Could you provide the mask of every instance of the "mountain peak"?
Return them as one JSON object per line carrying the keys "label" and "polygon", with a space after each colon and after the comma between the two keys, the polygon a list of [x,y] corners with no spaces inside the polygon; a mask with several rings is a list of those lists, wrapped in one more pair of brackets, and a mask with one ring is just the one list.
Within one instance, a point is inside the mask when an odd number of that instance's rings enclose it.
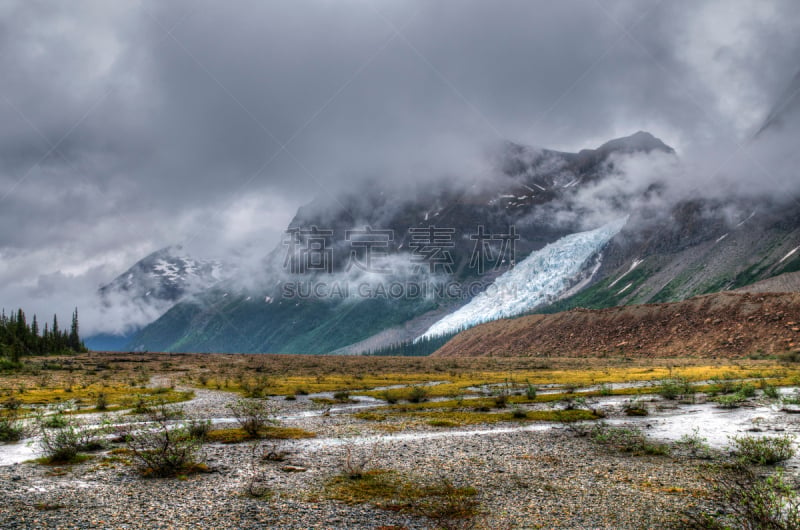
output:
{"label": "mountain peak", "polygon": [[607,142],[600,146],[596,151],[607,152],[615,151],[627,153],[636,152],[643,152],[648,153],[652,151],[660,151],[672,154],[675,153],[674,149],[667,145],[662,141],[648,132],[642,131],[638,131],[630,136],[615,139]]}

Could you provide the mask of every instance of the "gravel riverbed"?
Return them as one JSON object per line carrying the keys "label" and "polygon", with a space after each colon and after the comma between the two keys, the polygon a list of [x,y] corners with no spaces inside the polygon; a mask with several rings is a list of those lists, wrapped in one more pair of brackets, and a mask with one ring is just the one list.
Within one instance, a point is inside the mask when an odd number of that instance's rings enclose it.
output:
{"label": "gravel riverbed", "polygon": [[[481,512],[464,527],[487,528],[566,528],[575,529],[680,528],[683,512],[704,499],[708,486],[702,477],[704,461],[678,456],[632,456],[601,447],[563,425],[536,425],[523,430],[515,423],[449,429],[417,424],[395,433],[384,424],[359,420],[343,411],[331,412],[304,397],[293,402],[273,398],[285,426],[299,427],[317,433],[318,438],[261,443],[258,454],[269,447],[287,453],[284,461],[267,461],[254,457],[253,443],[204,445],[203,456],[211,472],[167,479],[141,478],[128,464],[101,454],[79,465],[54,467],[30,463],[0,466],[0,528],[299,528],[409,529],[437,527],[430,519],[362,504],[350,505],[326,498],[325,483],[341,472],[346,451],[368,458],[370,467],[395,470],[424,484],[444,478],[456,485],[475,487]],[[183,405],[189,416],[213,419],[230,416],[226,405],[237,398],[233,394],[197,389],[195,399]],[[252,482],[269,488],[270,498],[252,498],[244,493]]]}

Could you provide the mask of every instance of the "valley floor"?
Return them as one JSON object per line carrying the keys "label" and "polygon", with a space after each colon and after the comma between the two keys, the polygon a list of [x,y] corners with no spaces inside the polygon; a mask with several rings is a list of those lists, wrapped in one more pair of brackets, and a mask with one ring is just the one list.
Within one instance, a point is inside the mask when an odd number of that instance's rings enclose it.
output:
{"label": "valley floor", "polygon": [[[173,478],[142,478],[130,464],[127,453],[120,448],[96,452],[85,462],[58,466],[33,463],[35,441],[27,453],[14,451],[20,444],[0,445],[0,528],[434,528],[685,528],[690,514],[714,509],[713,486],[708,482],[714,465],[727,460],[727,435],[753,433],[783,435],[800,433],[800,416],[787,413],[790,407],[757,393],[736,408],[720,409],[708,385],[740,386],[757,378],[747,377],[696,381],[696,388],[675,400],[663,398],[652,381],[621,380],[598,387],[582,380],[573,386],[561,378],[552,387],[540,383],[537,396],[524,396],[525,384],[460,387],[458,396],[436,395],[456,374],[440,375],[440,383],[426,386],[428,395],[415,404],[405,399],[408,385],[334,396],[333,390],[268,397],[280,425],[315,434],[309,438],[248,440],[237,443],[205,442],[199,458],[209,469]],[[242,395],[198,384],[184,388],[185,378],[174,391],[193,390],[193,397],[180,405],[188,418],[210,419],[218,432],[237,426],[228,407]],[[614,430],[630,425],[654,444],[622,450],[618,445],[598,443],[598,425]],[[785,379],[795,377],[794,368],[758,366],[759,375]],[[167,370],[150,372],[149,387],[171,383],[179,377]],[[604,418],[578,423],[556,422],[575,410]],[[645,418],[625,415],[632,402],[650,412]],[[799,463],[795,457],[784,464],[789,476],[796,478]],[[109,413],[117,423],[134,420],[121,409]],[[355,467],[363,476],[349,479],[343,470]],[[100,415],[91,411],[81,417],[98,424]],[[794,396],[794,388],[783,387],[783,396]],[[399,403],[385,402],[396,391]],[[206,357],[204,363],[225,360]]]}

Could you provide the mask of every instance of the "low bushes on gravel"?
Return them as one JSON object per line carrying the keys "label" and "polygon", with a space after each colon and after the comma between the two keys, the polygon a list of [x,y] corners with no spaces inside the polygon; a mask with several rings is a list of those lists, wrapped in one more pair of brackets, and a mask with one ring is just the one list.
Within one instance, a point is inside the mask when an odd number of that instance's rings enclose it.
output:
{"label": "low bushes on gravel", "polygon": [[15,418],[0,417],[0,442],[13,442],[22,439],[24,435],[24,430],[21,424]]}
{"label": "low bushes on gravel", "polygon": [[275,411],[274,406],[267,401],[262,399],[240,399],[228,405],[228,407],[240,426],[247,434],[253,438],[257,438],[261,432],[270,424],[274,423],[273,417]]}
{"label": "low bushes on gravel", "polygon": [[74,416],[69,416],[60,412],[53,415],[39,415],[36,420],[36,425],[40,436],[39,445],[43,453],[42,460],[48,464],[69,463],[81,460],[81,453],[100,450],[106,446],[104,436],[107,432],[104,427],[89,427]]}
{"label": "low bushes on gravel", "polygon": [[176,412],[161,405],[145,416],[144,425],[131,425],[126,427],[123,436],[124,442],[129,451],[134,463],[142,475],[158,477],[174,476],[208,469],[198,460],[203,441],[192,424],[176,420]]}
{"label": "low bushes on gravel", "polygon": [[669,453],[669,447],[664,444],[652,441],[637,427],[613,426],[603,423],[598,423],[589,432],[591,439],[596,443],[610,447],[622,452],[629,453],[636,455],[665,455]]}
{"label": "low bushes on gravel", "polygon": [[713,495],[714,499],[713,510],[690,514],[690,524],[685,527],[709,530],[725,530],[735,528],[758,530],[800,530],[800,497],[792,486],[786,481],[781,473],[766,477],[760,477],[744,465],[737,464],[733,466],[721,468],[709,478],[714,484]]}
{"label": "low bushes on gravel", "polygon": [[789,435],[784,436],[768,437],[742,436],[735,436],[730,438],[732,452],[744,463],[762,465],[771,465],[788,460],[795,454],[795,450],[793,446],[793,436]]}

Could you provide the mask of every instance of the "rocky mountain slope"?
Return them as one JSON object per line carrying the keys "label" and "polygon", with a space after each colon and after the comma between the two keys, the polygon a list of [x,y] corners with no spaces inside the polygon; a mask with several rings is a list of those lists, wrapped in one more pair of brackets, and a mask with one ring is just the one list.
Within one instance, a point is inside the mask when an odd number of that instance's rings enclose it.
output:
{"label": "rocky mountain slope", "polygon": [[[648,133],[641,132],[575,154],[506,143],[496,156],[494,175],[472,183],[457,179],[433,187],[405,188],[373,181],[356,190],[318,199],[298,211],[288,228],[286,240],[264,259],[264,276],[244,288],[232,277],[177,303],[131,339],[125,349],[159,351],[310,353],[361,353],[413,342],[417,352],[420,339],[447,335],[485,321],[528,313],[554,313],[580,307],[594,309],[634,304],[673,302],[704,294],[732,290],[788,272],[800,271],[800,204],[787,198],[744,196],[669,195],[670,172],[646,179],[634,175],[653,166],[673,164],[680,159],[670,147]],[[371,266],[366,252],[371,244],[379,256]],[[515,241],[515,255],[506,254],[509,239]],[[428,289],[409,296],[409,287]],[[587,244],[571,244],[574,238]]]}
{"label": "rocky mountain slope", "polygon": [[585,357],[732,357],[774,355],[800,350],[800,293],[730,293],[726,292],[696,297],[681,302],[624,306],[598,310],[580,309],[549,315],[532,315],[486,323],[460,333],[432,355],[444,357],[479,356]]}
{"label": "rocky mountain slope", "polygon": [[[574,200],[583,190],[613,175],[617,157],[635,153],[674,156],[673,150],[648,133],[640,132],[629,137],[614,140],[594,149],[572,154],[506,143],[496,156],[496,174],[478,182],[461,182],[409,190],[375,183],[335,197],[323,197],[300,209],[288,228],[287,240],[266,259],[262,290],[242,290],[233,282],[219,285],[177,305],[135,336],[130,346],[135,349],[185,351],[326,353],[355,344],[373,347],[413,339],[430,325],[468,302],[527,255],[583,229],[580,208]],[[384,237],[379,250],[388,258],[379,264],[385,271],[365,271],[365,246],[354,246],[347,231],[369,229]],[[429,290],[416,297],[382,294],[394,284],[421,286]],[[325,249],[318,266],[310,267],[303,261],[313,244]],[[582,269],[563,279],[564,291],[580,278]],[[636,194],[616,197],[622,206]],[[514,254],[506,245],[514,239]],[[553,211],[571,215],[555,218]],[[585,256],[578,266],[595,256]]]}

